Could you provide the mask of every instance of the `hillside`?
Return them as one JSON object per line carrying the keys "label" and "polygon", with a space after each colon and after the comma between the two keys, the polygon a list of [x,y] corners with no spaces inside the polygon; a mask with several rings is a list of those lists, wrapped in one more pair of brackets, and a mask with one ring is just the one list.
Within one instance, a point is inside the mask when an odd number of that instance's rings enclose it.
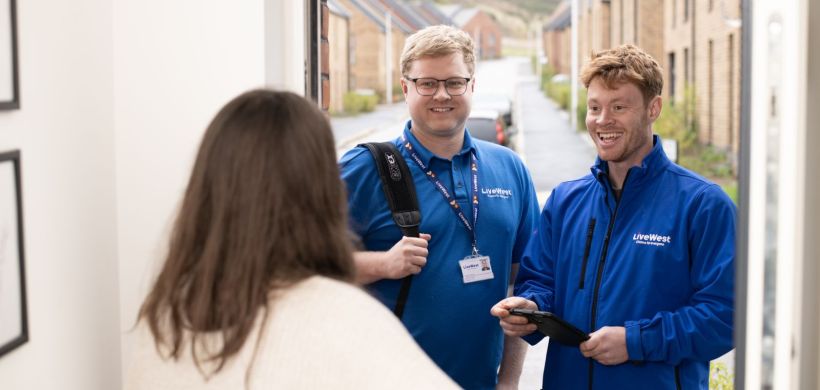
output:
{"label": "hillside", "polygon": [[502,27],[504,35],[509,38],[526,38],[529,28],[532,24],[545,21],[549,15],[563,0],[446,0],[438,0],[437,3],[444,4],[460,4],[469,7],[476,7],[489,14],[497,20]]}

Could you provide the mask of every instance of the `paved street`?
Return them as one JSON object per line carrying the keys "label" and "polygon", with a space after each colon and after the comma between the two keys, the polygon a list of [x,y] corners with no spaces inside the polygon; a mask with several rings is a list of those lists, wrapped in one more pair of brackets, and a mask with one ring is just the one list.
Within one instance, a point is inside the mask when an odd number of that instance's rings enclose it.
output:
{"label": "paved street", "polygon": [[569,116],[552,101],[547,99],[539,89],[534,76],[519,82],[516,99],[519,115],[519,130],[521,135],[519,151],[531,172],[536,190],[539,194],[539,200],[543,203],[551,190],[561,182],[573,179],[587,174],[595,158],[595,151],[586,134],[573,131],[570,127]]}
{"label": "paved street", "polygon": [[331,121],[336,142],[338,156],[341,157],[342,153],[362,142],[385,141],[398,135],[408,116],[407,109],[402,96],[397,97],[398,103],[378,105],[374,112],[348,117],[332,117]]}

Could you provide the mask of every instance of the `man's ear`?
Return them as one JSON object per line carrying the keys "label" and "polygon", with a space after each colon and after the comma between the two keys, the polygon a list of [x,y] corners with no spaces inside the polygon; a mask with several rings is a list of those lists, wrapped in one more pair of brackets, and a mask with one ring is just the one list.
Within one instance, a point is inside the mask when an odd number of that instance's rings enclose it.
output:
{"label": "man's ear", "polygon": [[403,94],[406,99],[408,92],[408,87],[405,79],[403,78],[399,78]]}
{"label": "man's ear", "polygon": [[662,96],[656,96],[650,101],[649,106],[649,117],[650,121],[654,122],[660,115],[662,108]]}
{"label": "man's ear", "polygon": [[472,78],[472,83],[470,89],[471,89],[471,93],[474,93],[475,83],[475,78]]}

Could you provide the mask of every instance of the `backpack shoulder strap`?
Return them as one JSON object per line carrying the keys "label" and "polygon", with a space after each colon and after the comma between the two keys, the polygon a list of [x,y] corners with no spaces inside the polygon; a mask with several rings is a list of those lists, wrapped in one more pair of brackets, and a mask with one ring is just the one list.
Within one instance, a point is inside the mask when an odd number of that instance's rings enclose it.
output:
{"label": "backpack shoulder strap", "polygon": [[405,160],[391,141],[381,143],[370,143],[360,144],[369,150],[375,160],[381,180],[382,188],[391,210],[393,219],[405,236],[418,237],[421,218],[413,179]]}
{"label": "backpack shoulder strap", "polygon": [[[382,184],[382,188],[391,210],[393,219],[404,236],[418,237],[421,218],[413,179],[405,160],[391,141],[381,143],[366,143],[358,145],[367,148],[374,158]],[[412,274],[403,278],[394,311],[395,315],[400,319],[402,318],[412,280]]]}

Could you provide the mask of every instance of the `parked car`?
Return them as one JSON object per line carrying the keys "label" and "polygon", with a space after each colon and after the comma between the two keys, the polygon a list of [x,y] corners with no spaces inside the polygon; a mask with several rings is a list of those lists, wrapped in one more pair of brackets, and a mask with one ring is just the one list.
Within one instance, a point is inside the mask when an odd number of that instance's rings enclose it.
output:
{"label": "parked car", "polygon": [[502,116],[498,111],[483,109],[473,109],[466,121],[466,127],[472,137],[505,146],[510,146],[510,138],[513,134],[512,127],[508,128],[505,123]]}
{"label": "parked car", "polygon": [[494,110],[500,113],[507,127],[513,125],[513,103],[510,98],[502,94],[482,94],[476,93],[472,99],[472,105],[473,109],[485,110]]}

